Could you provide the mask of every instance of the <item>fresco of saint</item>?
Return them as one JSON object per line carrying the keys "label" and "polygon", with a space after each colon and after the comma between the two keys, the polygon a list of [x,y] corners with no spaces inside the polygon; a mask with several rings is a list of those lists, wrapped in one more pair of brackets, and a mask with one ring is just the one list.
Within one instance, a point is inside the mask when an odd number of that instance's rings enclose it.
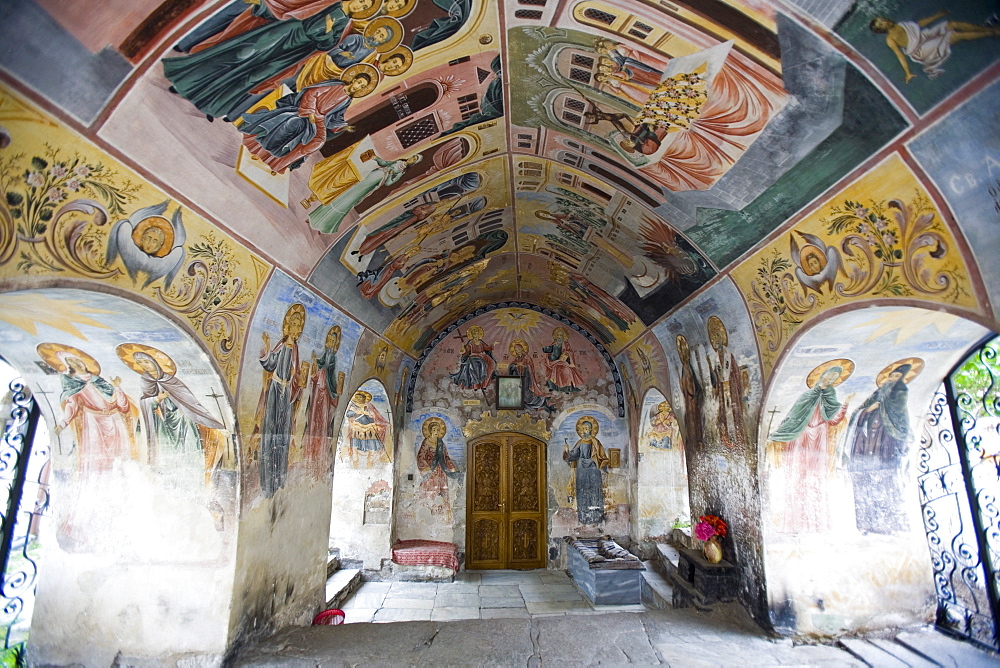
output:
{"label": "fresco of saint", "polygon": [[452,381],[462,389],[480,390],[489,387],[496,374],[496,363],[493,353],[493,346],[483,340],[484,330],[478,324],[468,327],[467,333],[468,339],[464,342],[457,372],[450,374]]}
{"label": "fresco of saint", "polygon": [[225,437],[211,432],[225,428],[198,400],[188,387],[176,377],[176,364],[167,354],[155,348],[137,343],[127,343],[117,346],[116,352],[121,360],[140,376],[142,394],[139,402],[146,428],[148,461],[151,466],[175,466],[189,462],[210,471],[221,462],[225,444]]}
{"label": "fresco of saint", "polygon": [[389,424],[374,405],[372,395],[368,392],[360,390],[353,395],[346,412],[348,428],[348,455],[353,467],[358,468],[360,453],[364,453],[366,467],[371,468],[375,457],[391,463],[391,456],[385,446],[385,440]]}
{"label": "fresco of saint", "polygon": [[877,377],[877,388],[851,416],[844,452],[854,491],[856,526],[863,533],[889,534],[908,529],[908,523],[902,508],[905,487],[904,466],[910,435],[907,385],[922,369],[925,362],[917,357],[890,363]]}
{"label": "fresco of saint", "polygon": [[374,66],[360,64],[344,73],[342,78],[317,78],[328,74],[308,70],[299,75],[297,93],[291,93],[280,98],[273,109],[259,109],[243,115],[239,129],[244,135],[243,144],[255,159],[262,161],[275,173],[296,169],[302,165],[307,157],[322,148],[330,135],[350,130],[344,117],[353,100],[369,94],[379,82]]}
{"label": "fresco of saint", "polygon": [[450,516],[451,512],[448,494],[448,478],[460,476],[460,472],[451,459],[444,438],[448,430],[444,420],[438,417],[430,417],[424,421],[421,427],[423,438],[418,448],[416,459],[418,469],[423,476],[419,487],[424,497],[431,505],[431,513],[435,515],[445,513]]}
{"label": "fresco of saint", "polygon": [[334,325],[327,332],[323,351],[319,357],[313,354],[311,369],[312,373],[312,388],[307,407],[307,418],[303,446],[305,459],[317,468],[324,462],[323,454],[333,435],[332,431],[335,418],[335,412],[345,380],[345,373],[337,370],[337,353],[341,345],[342,331],[340,325]]}
{"label": "fresco of saint", "polygon": [[649,411],[650,427],[648,446],[659,449],[672,449],[681,445],[680,431],[677,419],[668,401],[663,401]]}
{"label": "fresco of saint", "polygon": [[164,74],[171,83],[171,91],[181,95],[211,119],[218,117],[235,119],[254,101],[253,94],[263,92],[257,88],[275,79],[294,75],[300,64],[316,52],[333,50],[350,31],[354,19],[371,18],[380,8],[382,0],[350,0],[330,4],[324,9],[303,19],[293,18],[270,22],[220,42],[196,53],[163,59]]}
{"label": "fresco of saint", "polygon": [[711,316],[707,323],[708,334],[711,345],[716,354],[714,359],[709,359],[712,389],[718,408],[719,437],[725,447],[745,447],[747,443],[744,421],[743,405],[747,390],[743,385],[742,371],[734,355],[728,351],[728,333],[723,322],[716,316]]}
{"label": "fresco of saint", "polygon": [[598,438],[599,425],[595,417],[585,416],[577,420],[576,429],[579,439],[571,449],[567,441],[563,454],[563,458],[573,470],[573,486],[579,523],[587,525],[598,525],[604,521],[604,476],[608,471],[608,465],[610,461],[602,444]]}
{"label": "fresco of saint", "polygon": [[701,399],[702,390],[691,364],[690,348],[686,338],[682,335],[676,335],[676,346],[681,367],[680,386],[683,397],[684,411],[685,441],[691,449],[702,444]]}
{"label": "fresco of saint", "polygon": [[57,434],[68,428],[72,428],[77,454],[77,471],[81,476],[110,471],[115,461],[138,456],[135,439],[138,410],[135,404],[120,387],[121,379],[116,377],[109,382],[101,376],[101,367],[93,357],[83,351],[73,347],[55,343],[40,343],[36,349],[40,357],[52,368],[61,374],[62,392],[60,398],[63,416],[55,428]]}
{"label": "fresco of saint", "polygon": [[783,533],[821,533],[830,530],[830,513],[827,482],[831,468],[831,454],[834,447],[852,394],[841,404],[834,389],[854,372],[854,363],[846,359],[837,359],[823,363],[811,371],[806,380],[807,390],[796,401],[776,430],[768,436],[780,458],[779,467],[782,471],[785,483],[783,500],[776,506],[784,510],[778,514],[779,531]]}
{"label": "fresco of saint", "polygon": [[568,332],[564,327],[555,327],[552,333],[552,343],[541,350],[547,355],[545,362],[546,374],[547,374],[546,387],[551,390],[562,392],[576,392],[582,390],[585,384],[583,379],[577,368],[574,353],[570,346]]}
{"label": "fresco of saint", "polygon": [[535,368],[534,363],[530,356],[529,345],[523,338],[514,338],[509,346],[509,353],[513,359],[508,365],[507,374],[511,376],[518,376],[522,378],[521,391],[524,409],[543,409],[554,413],[555,408],[549,405],[549,398],[545,396],[545,389],[540,385],[541,379]]}
{"label": "fresco of saint", "polygon": [[285,484],[292,427],[292,419],[302,388],[299,382],[299,365],[298,342],[304,328],[306,313],[303,304],[295,303],[286,310],[282,325],[282,336],[272,349],[267,332],[262,333],[263,344],[259,361],[266,374],[258,414],[262,416],[259,438],[259,471],[261,488],[267,498],[271,497]]}
{"label": "fresco of saint", "polygon": [[886,44],[895,55],[905,74],[904,83],[909,83],[916,75],[911,72],[907,59],[920,66],[929,79],[934,79],[944,73],[943,64],[951,57],[951,46],[959,42],[992,37],[1000,37],[1000,26],[982,26],[964,22],[942,20],[949,12],[943,11],[918,21],[903,21],[895,22],[885,17],[875,17],[869,25],[872,32],[885,35]]}

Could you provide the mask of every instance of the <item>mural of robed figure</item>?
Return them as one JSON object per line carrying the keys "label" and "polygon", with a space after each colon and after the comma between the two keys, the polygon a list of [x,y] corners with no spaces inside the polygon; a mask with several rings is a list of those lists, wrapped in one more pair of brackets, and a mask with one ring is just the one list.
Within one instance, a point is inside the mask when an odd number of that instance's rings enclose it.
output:
{"label": "mural of robed figure", "polygon": [[904,496],[904,463],[910,431],[908,407],[908,384],[922,369],[925,363],[919,357],[894,362],[881,371],[876,380],[877,388],[852,415],[844,452],[854,491],[856,523],[858,530],[864,533],[889,534],[907,529],[908,525],[901,503]]}
{"label": "mural of robed figure", "polygon": [[574,487],[578,518],[580,524],[593,525],[600,524],[604,519],[604,503],[603,476],[608,470],[609,459],[603,445],[597,437],[600,425],[594,417],[584,416],[577,421],[576,428],[579,439],[571,449],[567,443],[562,457],[574,471]]}
{"label": "mural of robed figure", "polygon": [[261,489],[269,499],[286,483],[289,447],[291,435],[292,416],[302,390],[298,377],[299,362],[298,341],[304,328],[306,315],[304,305],[295,303],[286,310],[282,325],[282,338],[271,348],[269,335],[264,331],[260,363],[265,372],[265,381],[261,401],[262,422],[260,427],[259,468]]}
{"label": "mural of robed figure", "polygon": [[811,371],[806,380],[808,390],[800,395],[778,427],[769,437],[773,447],[782,453],[778,462],[785,481],[784,498],[780,506],[784,510],[778,515],[779,531],[785,533],[821,533],[830,530],[830,507],[827,481],[830,476],[832,447],[836,442],[852,394],[842,404],[838,398],[835,387],[845,381],[854,371],[855,364],[849,359],[836,359],[823,363]]}
{"label": "mural of robed figure", "polygon": [[148,461],[152,465],[176,465],[182,462],[200,466],[203,453],[206,470],[212,470],[221,460],[223,452],[219,442],[209,431],[224,429],[224,425],[205,408],[187,386],[176,377],[176,364],[165,352],[139,343],[126,343],[118,346],[116,352],[121,360],[140,376],[141,391],[140,405],[147,432]]}

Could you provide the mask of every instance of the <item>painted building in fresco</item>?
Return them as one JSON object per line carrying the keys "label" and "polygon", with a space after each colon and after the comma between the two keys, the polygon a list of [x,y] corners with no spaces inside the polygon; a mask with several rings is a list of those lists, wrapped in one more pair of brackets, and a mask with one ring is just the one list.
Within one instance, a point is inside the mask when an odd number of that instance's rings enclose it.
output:
{"label": "painted building in fresco", "polygon": [[[546,568],[566,568],[565,537],[611,536],[646,558],[707,513],[726,519],[725,558],[737,566],[737,599],[759,625],[784,635],[827,638],[933,619],[936,583],[916,484],[928,410],[944,377],[979,341],[997,330],[1000,187],[999,82],[1000,16],[984,3],[840,3],[826,11],[805,2],[645,3],[628,0],[497,2],[482,0],[187,2],[90,3],[86,10],[42,0],[23,0],[0,7],[0,71],[0,356],[24,376],[51,434],[52,522],[45,539],[28,652],[36,664],[110,664],[117,655],[147,664],[182,655],[218,662],[234,648],[287,626],[308,623],[323,604],[328,555],[389,580],[395,540],[424,539],[455,543],[466,567],[518,567],[517,553],[504,560],[502,533],[480,514],[497,466],[535,505],[516,543]],[[510,413],[498,411],[499,377],[506,383]]]}

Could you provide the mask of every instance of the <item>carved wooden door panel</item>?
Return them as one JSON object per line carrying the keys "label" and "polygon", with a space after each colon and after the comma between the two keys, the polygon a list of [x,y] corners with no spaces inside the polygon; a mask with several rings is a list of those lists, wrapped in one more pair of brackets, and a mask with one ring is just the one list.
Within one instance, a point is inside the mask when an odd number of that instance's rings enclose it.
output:
{"label": "carved wooden door panel", "polygon": [[470,483],[467,507],[466,567],[470,569],[541,568],[545,566],[546,533],[545,528],[545,444],[527,435],[499,433],[480,437],[470,444]]}

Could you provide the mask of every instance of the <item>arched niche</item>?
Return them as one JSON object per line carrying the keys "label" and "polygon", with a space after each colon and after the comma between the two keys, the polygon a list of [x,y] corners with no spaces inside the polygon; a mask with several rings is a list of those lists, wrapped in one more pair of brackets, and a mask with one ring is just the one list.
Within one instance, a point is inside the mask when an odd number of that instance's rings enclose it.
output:
{"label": "arched niche", "polygon": [[371,570],[380,570],[383,560],[390,557],[394,476],[394,438],[391,407],[386,390],[380,381],[371,378],[356,389],[347,403],[337,444],[334,472],[329,544],[331,551],[337,550],[342,563]]}
{"label": "arched niche", "polygon": [[237,522],[237,455],[232,436],[234,420],[224,381],[212,361],[188,333],[153,309],[119,296],[78,289],[52,288],[0,293],[0,335],[3,356],[21,373],[36,399],[51,434],[53,521],[43,535],[36,604],[28,644],[32,663],[106,665],[119,654],[140,661],[170,652],[223,656],[229,634]]}
{"label": "arched niche", "polygon": [[762,527],[770,620],[784,634],[832,635],[926,621],[933,616],[934,587],[929,554],[917,496],[915,458],[924,415],[945,374],[987,330],[954,314],[905,306],[882,306],[838,312],[805,330],[786,350],[770,381],[760,424],[759,446],[762,475]]}
{"label": "arched niche", "polygon": [[690,508],[686,459],[683,440],[677,418],[670,403],[659,390],[653,388],[647,392],[640,407],[640,417],[638,437],[637,490],[637,510],[636,514],[637,536],[638,541],[665,541],[675,525],[688,523],[691,515]]}

